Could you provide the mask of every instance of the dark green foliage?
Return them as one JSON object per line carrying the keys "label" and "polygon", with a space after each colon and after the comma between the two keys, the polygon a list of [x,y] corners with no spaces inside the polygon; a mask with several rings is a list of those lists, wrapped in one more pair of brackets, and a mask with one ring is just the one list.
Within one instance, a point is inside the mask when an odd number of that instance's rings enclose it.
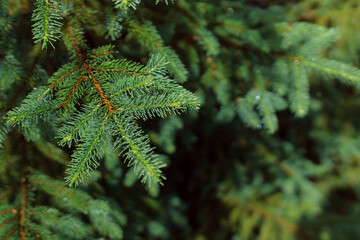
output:
{"label": "dark green foliage", "polygon": [[114,4],[115,4],[115,8],[121,8],[126,10],[131,7],[131,8],[136,9],[137,4],[138,4],[142,1],[140,0],[113,0]]}
{"label": "dark green foliage", "polygon": [[137,21],[133,20],[128,22],[128,29],[129,33],[133,35],[138,41],[150,51],[154,51],[160,54],[165,57],[166,61],[170,62],[169,63],[169,67],[170,71],[174,76],[177,81],[182,82],[186,81],[187,79],[188,72],[176,53],[169,47],[165,46],[161,36],[159,34],[154,26],[150,22],[146,22],[141,24]]}
{"label": "dark green foliage", "polygon": [[61,13],[60,6],[57,0],[36,0],[35,7],[32,17],[32,21],[34,21],[33,27],[33,31],[35,43],[43,41],[42,48],[45,48],[49,42],[54,48],[53,42],[59,39],[60,29],[62,24],[58,21],[62,19]]}
{"label": "dark green foliage", "polygon": [[113,41],[117,39],[121,36],[121,34],[123,27],[120,23],[123,19],[120,13],[116,13],[118,14],[108,14],[106,17],[106,28],[105,30],[106,38],[111,38],[112,42]]}
{"label": "dark green foliage", "polygon": [[[0,2],[0,124],[0,239],[177,239],[290,240],[294,239],[351,240],[360,239],[358,203],[360,199],[357,189],[360,163],[358,118],[355,113],[359,107],[360,70],[349,62],[357,59],[357,34],[345,40],[340,36],[351,27],[340,25],[343,15],[348,23],[357,6],[355,1],[332,1],[335,15],[331,16],[329,3],[317,0],[308,0],[297,3],[278,1],[209,1],[72,0],[30,0],[15,1],[5,0]],[[343,42],[351,43],[350,47],[339,48]]]}
{"label": "dark green foliage", "polygon": [[[71,186],[76,185],[86,177],[89,177],[89,173],[98,167],[98,161],[103,157],[104,151],[102,147],[107,138],[115,138],[118,148],[128,150],[125,154],[129,167],[134,165],[138,175],[142,177],[142,181],[149,184],[161,183],[162,175],[160,168],[165,166],[152,153],[148,138],[144,137],[133,118],[147,119],[156,116],[164,117],[171,112],[176,114],[189,109],[197,110],[199,104],[196,96],[178,85],[166,76],[166,67],[167,63],[164,58],[159,55],[153,55],[146,67],[131,61],[114,59],[112,55],[113,46],[102,47],[92,51],[89,55],[89,60],[85,58],[78,45],[76,38],[72,36],[73,30],[68,27],[69,37],[74,39],[74,47],[79,55],[79,64],[75,61],[60,68],[49,81],[51,84],[49,88],[38,88],[29,95],[21,106],[9,112],[9,122],[14,125],[19,123],[24,127],[29,127],[34,124],[38,123],[39,119],[50,121],[55,117],[61,117],[70,122],[60,129],[60,145],[70,145],[73,141],[77,144],[77,148],[73,155],[67,173],[67,183]],[[83,98],[83,109],[77,110],[77,104]]]}

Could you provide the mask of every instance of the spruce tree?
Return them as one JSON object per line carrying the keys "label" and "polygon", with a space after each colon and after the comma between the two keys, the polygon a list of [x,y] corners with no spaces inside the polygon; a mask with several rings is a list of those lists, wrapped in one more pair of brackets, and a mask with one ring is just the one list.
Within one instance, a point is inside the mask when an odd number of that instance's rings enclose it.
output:
{"label": "spruce tree", "polygon": [[253,1],[207,1],[75,0],[2,0],[0,6],[0,239],[256,239],[264,240],[319,239],[358,239],[360,219],[357,214],[358,205],[340,206],[335,204],[360,200],[356,187],[359,162],[357,120],[352,113],[358,91],[360,80],[360,70],[353,65],[333,59],[334,45],[341,35],[339,29],[323,26],[297,16],[290,6]]}

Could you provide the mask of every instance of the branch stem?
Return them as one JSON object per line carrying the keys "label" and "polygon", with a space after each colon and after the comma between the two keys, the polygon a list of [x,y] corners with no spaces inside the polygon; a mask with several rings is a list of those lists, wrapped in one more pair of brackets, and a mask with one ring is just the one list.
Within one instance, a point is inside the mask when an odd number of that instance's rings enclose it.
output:
{"label": "branch stem", "polygon": [[87,72],[89,77],[93,83],[98,92],[102,99],[105,104],[110,112],[112,112],[113,110],[117,110],[111,104],[109,100],[104,93],[104,92],[101,87],[92,70],[86,60],[85,55],[81,50],[77,43],[77,41],[73,33],[72,29],[68,26],[67,25],[66,29],[73,43],[73,45],[77,52],[81,60],[82,60],[83,66]]}

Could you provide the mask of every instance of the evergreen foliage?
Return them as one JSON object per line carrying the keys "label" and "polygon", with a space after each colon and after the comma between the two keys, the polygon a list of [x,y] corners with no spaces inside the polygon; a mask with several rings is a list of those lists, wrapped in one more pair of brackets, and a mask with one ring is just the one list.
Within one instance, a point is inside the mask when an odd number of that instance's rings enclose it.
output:
{"label": "evergreen foliage", "polygon": [[[40,87],[32,92],[25,100],[23,104],[8,113],[10,124],[19,124],[23,127],[29,127],[37,123],[41,119],[50,122],[54,117],[63,118],[70,122],[60,129],[60,145],[75,143],[77,148],[73,155],[67,173],[67,183],[71,186],[76,185],[86,177],[98,166],[98,162],[102,157],[104,152],[102,145],[106,138],[116,138],[115,144],[118,148],[129,150],[125,154],[129,167],[134,165],[137,173],[142,177],[142,181],[151,184],[160,183],[163,177],[160,168],[164,166],[152,153],[148,138],[143,136],[134,119],[145,119],[157,116],[164,117],[171,112],[176,114],[189,109],[197,110],[199,104],[195,96],[166,77],[166,67],[167,63],[161,55],[153,55],[146,66],[141,65],[131,61],[114,59],[113,54],[113,46],[106,46],[93,50],[87,55],[80,49],[78,41],[79,37],[74,36],[74,30],[68,25],[67,32],[78,55],[74,62],[66,64],[59,69],[49,81],[51,85],[47,88]],[[79,110],[77,104],[81,98],[83,103]]]}
{"label": "evergreen foliage", "polygon": [[45,48],[49,42],[54,48],[52,41],[58,40],[62,24],[58,20],[62,19],[61,12],[59,4],[56,0],[37,0],[35,4],[35,8],[33,12],[32,19],[35,23],[33,25],[33,31],[35,42],[43,41],[42,48]]}
{"label": "evergreen foliage", "polygon": [[[299,14],[293,9],[300,6],[308,14],[313,9],[329,9],[318,0],[307,0],[300,3],[266,3],[262,1],[185,1],[95,0],[79,1],[57,0],[15,1],[5,0],[0,3],[0,239],[11,239],[253,239],[266,240],[316,239],[323,240],[360,238],[358,208],[359,142],[358,120],[352,112],[358,105],[360,70],[351,64],[358,46],[352,46],[353,53],[347,60],[340,47],[342,29],[322,26],[316,23],[328,23],[329,16]],[[349,0],[339,12],[345,11],[353,1]]]}
{"label": "evergreen foliage", "polygon": [[113,0],[114,4],[115,4],[115,8],[121,8],[126,10],[127,9],[130,7],[134,9],[136,9],[136,5],[140,3],[140,0]]}

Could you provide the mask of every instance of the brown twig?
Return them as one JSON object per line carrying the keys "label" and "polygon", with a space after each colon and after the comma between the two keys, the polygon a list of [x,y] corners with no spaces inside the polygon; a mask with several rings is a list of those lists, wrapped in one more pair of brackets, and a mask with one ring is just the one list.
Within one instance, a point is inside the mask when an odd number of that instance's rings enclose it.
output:
{"label": "brown twig", "polygon": [[18,217],[19,216],[16,216],[12,218],[7,220],[6,221],[1,223],[0,226],[1,227],[2,227],[11,222],[15,221]]}
{"label": "brown twig", "polygon": [[22,170],[21,179],[21,183],[20,187],[21,191],[21,196],[20,215],[20,234],[21,240],[26,240],[26,232],[25,219],[26,215],[27,195],[27,184],[28,182],[26,166],[27,168],[26,145],[26,144],[23,140],[22,149],[22,159],[21,164]]}
{"label": "brown twig", "polygon": [[103,51],[102,53],[96,54],[91,56],[91,58],[95,58],[99,56],[106,55],[111,53],[115,51],[114,50],[111,50],[107,51]]}
{"label": "brown twig", "polygon": [[143,76],[147,76],[149,73],[140,74],[140,73],[133,72],[124,70],[110,69],[94,69],[91,71],[98,72],[120,72],[131,75],[145,77]]}
{"label": "brown twig", "polygon": [[81,67],[76,67],[72,69],[70,69],[70,70],[66,72],[55,81],[50,87],[52,90],[60,81],[60,80],[74,71],[80,68]]}
{"label": "brown twig", "polygon": [[83,76],[74,86],[71,90],[68,96],[64,102],[61,106],[61,107],[65,107],[66,106],[68,102],[71,98],[75,90],[87,76]]}
{"label": "brown twig", "polygon": [[16,232],[19,227],[20,226],[16,225],[1,239],[6,240],[7,239]]}
{"label": "brown twig", "polygon": [[8,212],[12,212],[13,214],[17,214],[18,211],[17,208],[12,208],[8,209],[5,210],[1,211],[0,210],[0,214],[3,214]]}
{"label": "brown twig", "polygon": [[86,60],[84,53],[82,52],[80,48],[77,44],[77,41],[69,25],[68,27],[67,25],[66,29],[73,43],[73,45],[77,52],[81,60],[82,60],[83,66],[87,72],[89,77],[93,83],[98,92],[106,106],[107,106],[109,111],[111,112],[114,110],[116,110],[116,108],[112,106],[109,100],[104,93],[98,81],[94,75],[93,72],[90,67]]}
{"label": "brown twig", "polygon": [[16,188],[20,185],[17,183],[13,185],[8,189],[0,196],[0,200],[4,198],[9,194]]}

